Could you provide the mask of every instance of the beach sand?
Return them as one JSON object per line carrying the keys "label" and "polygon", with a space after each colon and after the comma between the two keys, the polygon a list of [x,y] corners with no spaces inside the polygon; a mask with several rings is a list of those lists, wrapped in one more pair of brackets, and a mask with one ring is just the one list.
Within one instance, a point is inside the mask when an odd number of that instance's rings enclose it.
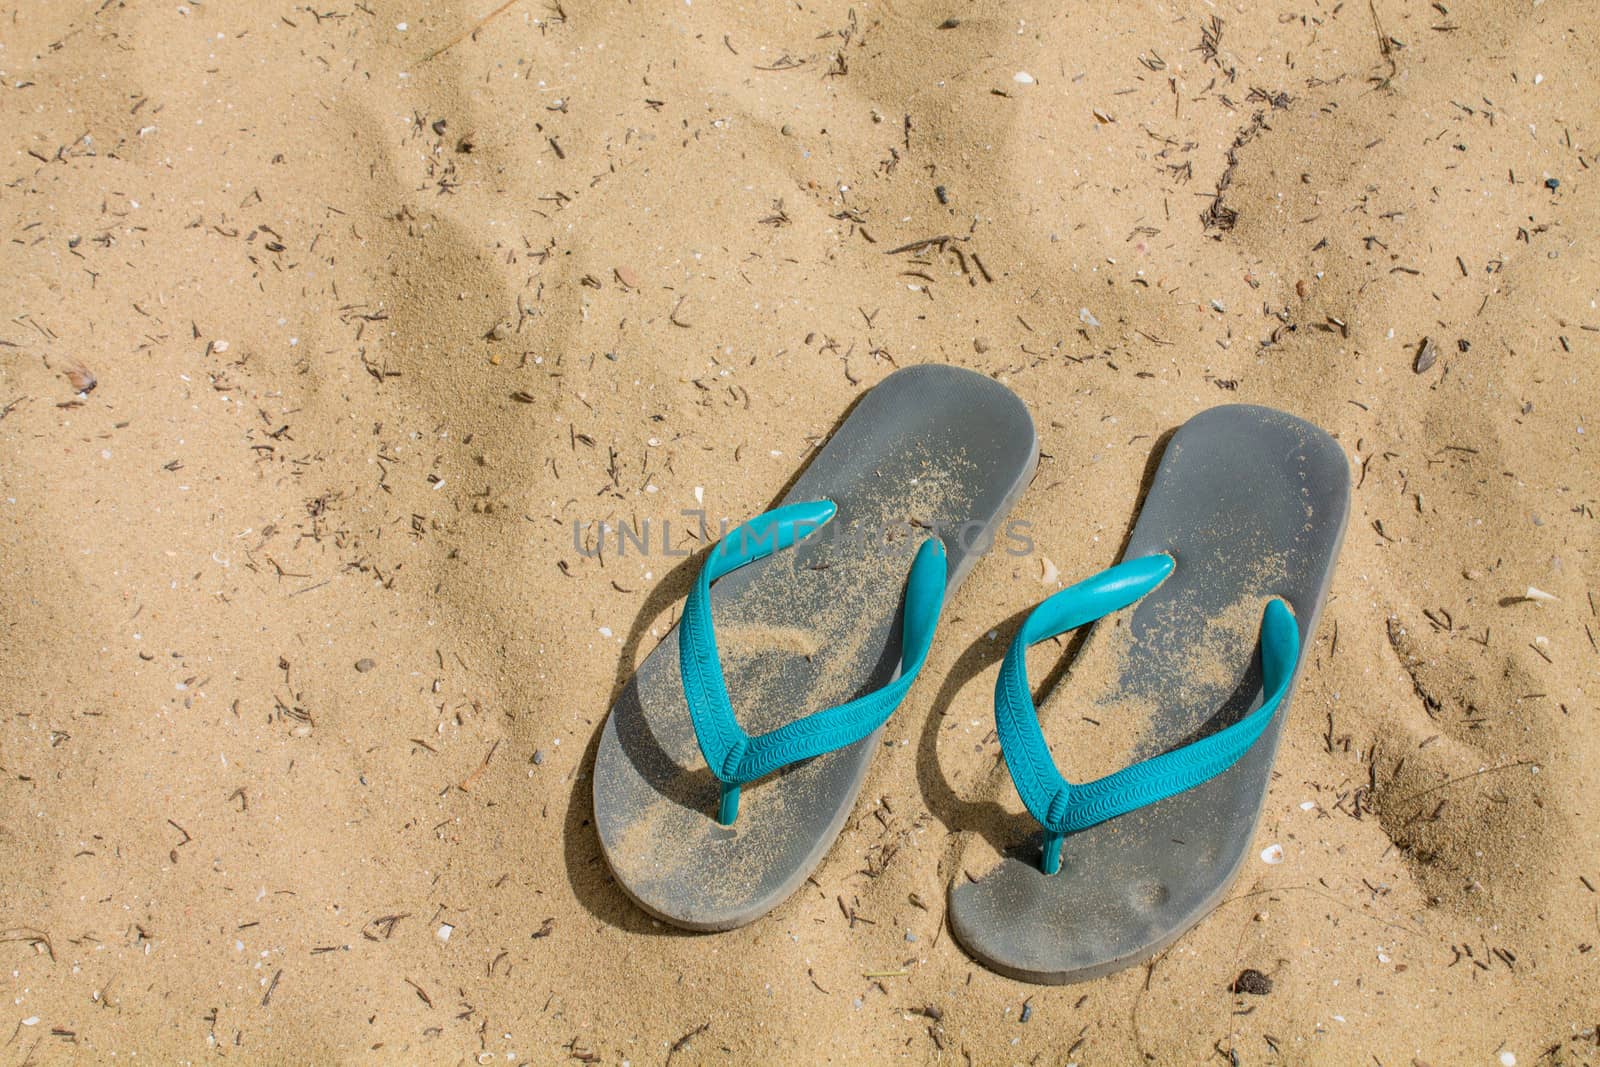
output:
{"label": "beach sand", "polygon": [[[0,1061],[742,1062],[1570,1064],[1600,1061],[1600,564],[1597,549],[1597,9],[1578,0],[1075,4],[833,2],[769,5],[387,0],[310,6],[113,2],[12,5],[1,18],[0,543],[6,574],[0,665]],[[1115,560],[1161,437],[1197,411],[1228,401],[1272,404],[1327,427],[1349,455],[1355,496],[1343,557],[1290,717],[1255,845],[1225,904],[1156,961],[1083,986],[1031,987],[986,972],[948,936],[943,903],[980,825],[1020,826],[992,732],[992,680],[1021,611]],[[1031,524],[1033,555],[987,557],[949,605],[927,670],[893,720],[855,814],[811,885],[754,926],[719,936],[683,936],[640,913],[611,880],[593,831],[587,772],[600,724],[621,683],[674,620],[694,565],[660,548],[692,549],[684,508],[738,520],[768,507],[858,396],[896,368],[932,360],[990,373],[1027,400],[1041,435],[1040,473],[1012,516]],[[653,550],[584,554],[573,523],[647,521]],[[1264,996],[1229,991],[1247,967],[1272,978]]]}

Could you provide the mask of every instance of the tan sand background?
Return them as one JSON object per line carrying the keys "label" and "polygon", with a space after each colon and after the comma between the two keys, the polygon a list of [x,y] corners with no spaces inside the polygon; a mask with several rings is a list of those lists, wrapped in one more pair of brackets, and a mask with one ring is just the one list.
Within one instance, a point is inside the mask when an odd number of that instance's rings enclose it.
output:
{"label": "tan sand background", "polygon": [[[1570,1064],[1600,1059],[1600,870],[1597,567],[1597,8],[1578,1],[1273,0],[1268,3],[522,3],[73,1],[8,5],[1,14],[0,533],[6,582],[0,662],[0,1060],[205,1061],[1176,1063]],[[1358,485],[1344,556],[1289,726],[1255,849],[1227,904],[1152,965],[1066,989],[1026,987],[974,966],[943,929],[943,900],[972,820],[1008,790],[988,726],[995,661],[1021,610],[1116,557],[1156,440],[1199,409],[1232,400],[1279,405],[1336,433]],[[641,916],[611,883],[591,828],[586,759],[613,692],[673,619],[691,571],[674,558],[586,558],[572,548],[573,520],[638,521],[695,506],[738,519],[765,508],[857,396],[896,367],[935,359],[991,373],[1031,405],[1045,455],[1016,516],[1033,523],[1037,555],[986,559],[950,606],[925,677],[896,716],[852,822],[808,888],[762,922],[726,936],[679,936]],[[1246,966],[1275,979],[1265,997],[1228,991]]]}

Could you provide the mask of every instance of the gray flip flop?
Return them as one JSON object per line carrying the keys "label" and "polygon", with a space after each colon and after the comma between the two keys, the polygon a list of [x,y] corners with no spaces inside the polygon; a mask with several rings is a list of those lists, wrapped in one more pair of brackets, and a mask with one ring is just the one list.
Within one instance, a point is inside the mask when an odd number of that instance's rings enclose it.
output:
{"label": "gray flip flop", "polygon": [[[972,882],[961,876],[949,893],[952,931],[969,952],[995,971],[1027,981],[1056,984],[1095,978],[1144,960],[1165,948],[1212,910],[1242,866],[1261,812],[1290,692],[1326,596],[1349,512],[1349,467],[1344,453],[1326,433],[1300,419],[1259,406],[1233,405],[1204,411],[1173,434],[1125,551],[1124,562],[1043,602],[1030,616],[1007,655],[996,692],[996,715],[1005,758],[1020,796],[1047,832]],[[1113,707],[1153,709],[1128,768],[1083,786],[1067,782],[1055,768],[1027,688],[1026,646],[1136,603],[1122,641]]]}
{"label": "gray flip flop", "polygon": [[621,887],[647,912],[693,931],[730,929],[754,920],[790,896],[825,855],[850,813],[887,719],[922,664],[941,603],[999,535],[1001,522],[1025,487],[1038,457],[1033,424],[1021,400],[994,380],[958,368],[930,365],[898,370],[869,392],[797,479],[779,508],[727,534],[709,555],[679,624],[644,661],[611,710],[598,747],[593,786],[595,817],[604,854]]}

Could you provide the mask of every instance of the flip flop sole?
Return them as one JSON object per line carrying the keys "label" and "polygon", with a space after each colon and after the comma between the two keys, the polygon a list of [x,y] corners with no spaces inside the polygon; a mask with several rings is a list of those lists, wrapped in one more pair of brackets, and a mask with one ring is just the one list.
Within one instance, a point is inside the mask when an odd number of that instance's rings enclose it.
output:
{"label": "flip flop sole", "polygon": [[[1349,465],[1343,451],[1325,432],[1297,418],[1261,406],[1231,405],[1208,410],[1189,421],[1170,440],[1125,552],[1125,560],[1165,552],[1176,559],[1175,572],[1131,610],[1111,708],[1154,709],[1132,758],[1141,759],[1191,742],[1239,720],[1262,701],[1257,632],[1263,607],[1274,596],[1288,601],[1299,625],[1302,649],[1308,648],[1330,583],[1349,512]],[[1186,792],[1071,835],[1065,841],[1062,870],[1048,877],[1039,870],[1037,841],[972,882],[960,877],[949,893],[951,931],[974,957],[1001,974],[1037,983],[1060,984],[1099,977],[1146,959],[1165,948],[1216,907],[1245,860],[1262,808],[1285,715],[1280,712],[1247,754],[1222,774]],[[1050,702],[1072,702],[1068,684]]]}
{"label": "flip flop sole", "polygon": [[[900,606],[913,555],[932,528],[938,530],[947,552],[947,598],[1000,531],[1002,521],[1027,484],[1038,457],[1032,420],[1016,395],[987,377],[953,367],[930,365],[898,370],[868,393],[786,493],[783,503],[827,498],[839,507],[834,521],[798,545],[727,575],[710,587],[720,653],[735,711],[745,729],[755,734],[878,688],[894,678],[900,658]],[[787,898],[824,857],[851,811],[883,732],[745,785],[737,820],[726,828],[715,821],[719,786],[704,762],[684,700],[676,628],[648,655],[611,710],[598,747],[593,788],[596,822],[604,856],[622,888],[649,913],[680,927],[711,932],[746,925]]]}

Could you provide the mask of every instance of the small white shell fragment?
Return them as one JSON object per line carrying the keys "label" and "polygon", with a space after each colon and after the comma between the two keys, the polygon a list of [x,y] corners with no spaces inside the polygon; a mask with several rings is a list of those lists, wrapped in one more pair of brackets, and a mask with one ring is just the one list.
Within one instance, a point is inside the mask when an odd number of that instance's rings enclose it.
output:
{"label": "small white shell fragment", "polygon": [[1500,1052],[1498,1059],[1502,1067],[1515,1067],[1517,1060],[1515,1054],[1508,1050]]}
{"label": "small white shell fragment", "polygon": [[610,638],[613,636],[613,632],[611,628],[606,626],[602,626],[598,628],[598,633],[605,638]]}
{"label": "small white shell fragment", "polygon": [[1027,85],[1035,83],[1035,78],[1029,73],[1025,71],[1018,71],[1014,76],[1013,80],[1017,83]]}
{"label": "small white shell fragment", "polygon": [[444,923],[439,926],[436,935],[441,942],[448,942],[453,932],[454,928],[452,924]]}
{"label": "small white shell fragment", "polygon": [[1100,321],[1093,315],[1087,307],[1081,307],[1079,314],[1080,321],[1090,326],[1097,327],[1101,325]]}
{"label": "small white shell fragment", "polygon": [[1059,577],[1059,570],[1056,564],[1048,557],[1041,557],[1041,569],[1042,571],[1040,581],[1047,585],[1056,583]]}
{"label": "small white shell fragment", "polygon": [[1299,805],[1301,811],[1310,811],[1315,809],[1316,805],[1314,801],[1306,800]]}
{"label": "small white shell fragment", "polygon": [[1527,587],[1525,594],[1525,599],[1539,601],[1554,601],[1559,599],[1554,595],[1531,585]]}
{"label": "small white shell fragment", "polygon": [[1260,854],[1261,861],[1270,865],[1282,864],[1284,858],[1284,852],[1281,845],[1275,843],[1262,850]]}

